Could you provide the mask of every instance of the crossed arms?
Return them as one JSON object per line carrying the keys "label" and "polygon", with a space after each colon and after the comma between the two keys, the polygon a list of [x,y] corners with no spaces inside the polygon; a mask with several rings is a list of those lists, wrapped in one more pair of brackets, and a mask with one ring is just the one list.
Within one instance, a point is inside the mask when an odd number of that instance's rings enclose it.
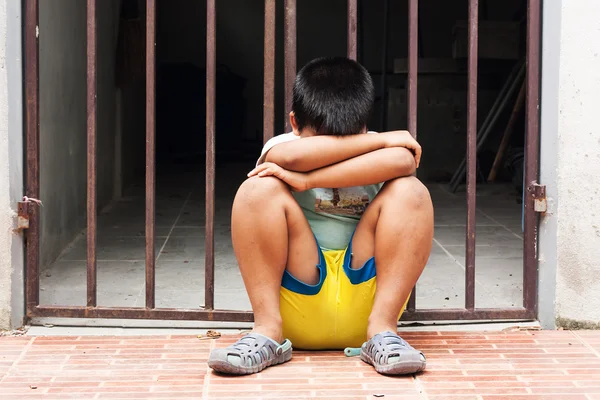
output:
{"label": "crossed arms", "polygon": [[393,131],[376,134],[361,134],[341,137],[325,135],[313,136],[279,144],[268,151],[265,161],[250,172],[247,176],[275,176],[288,184],[293,191],[303,191],[315,188],[337,188],[367,185],[381,183],[395,178],[412,175],[418,166],[421,155],[421,147],[407,131]]}

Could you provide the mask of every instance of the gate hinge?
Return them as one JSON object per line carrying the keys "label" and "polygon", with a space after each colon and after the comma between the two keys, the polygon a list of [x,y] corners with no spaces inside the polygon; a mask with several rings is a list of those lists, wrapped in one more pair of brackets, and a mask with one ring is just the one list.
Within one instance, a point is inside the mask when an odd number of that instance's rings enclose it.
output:
{"label": "gate hinge", "polygon": [[545,185],[541,185],[535,182],[533,182],[528,189],[534,201],[534,212],[545,213],[547,210],[546,187]]}

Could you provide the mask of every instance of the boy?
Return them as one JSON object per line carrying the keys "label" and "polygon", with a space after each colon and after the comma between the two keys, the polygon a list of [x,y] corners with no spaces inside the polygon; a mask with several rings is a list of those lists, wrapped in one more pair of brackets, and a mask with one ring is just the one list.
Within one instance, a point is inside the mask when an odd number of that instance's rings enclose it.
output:
{"label": "boy", "polygon": [[266,144],[255,168],[236,194],[232,211],[232,239],[234,249],[254,313],[255,321],[254,331],[227,348],[212,351],[208,366],[219,372],[235,374],[251,374],[292,359],[292,343],[301,349],[337,349],[360,346],[361,359],[383,374],[407,374],[422,371],[426,364],[425,356],[397,336],[397,322],[412,289],[428,259],[433,239],[433,209],[428,191],[413,175],[419,163],[421,148],[407,131],[367,133],[366,125],[374,103],[374,88],[369,74],[360,64],[345,58],[324,58],[311,61],[299,72],[294,84],[292,111],[289,118],[294,132],[275,137]]}

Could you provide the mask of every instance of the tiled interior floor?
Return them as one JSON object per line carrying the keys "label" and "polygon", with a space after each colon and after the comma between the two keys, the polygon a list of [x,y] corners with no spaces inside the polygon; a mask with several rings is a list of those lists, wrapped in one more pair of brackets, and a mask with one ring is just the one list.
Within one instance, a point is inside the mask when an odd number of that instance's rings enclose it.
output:
{"label": "tiled interior floor", "polygon": [[[205,238],[204,173],[202,166],[178,165],[165,172],[159,169],[157,180],[156,211],[156,307],[201,307],[204,300],[204,242]],[[476,307],[518,307],[522,305],[522,256],[521,205],[516,202],[516,193],[509,185],[479,185],[477,198]],[[126,190],[125,197],[100,214],[98,218],[98,304],[102,306],[144,306],[145,255],[144,242],[144,187],[140,185]],[[464,307],[464,267],[466,208],[464,192],[451,195],[444,184],[431,184],[430,188],[435,208],[435,241],[429,262],[418,284],[417,308]],[[215,232],[215,306],[222,309],[249,309],[249,303],[232,249],[230,237],[230,211],[235,191],[251,168],[252,164],[229,164],[217,168]],[[86,305],[86,237],[83,231],[69,247],[64,250],[58,260],[41,272],[40,293],[41,305]]]}
{"label": "tiled interior floor", "polygon": [[216,340],[200,340],[193,336],[142,336],[0,337],[0,399],[149,399],[153,398],[224,399],[276,399],[413,400],[490,400],[494,399],[527,400],[600,400],[600,333],[589,331],[524,331],[518,332],[404,332],[401,336],[427,355],[428,366],[424,373],[400,377],[388,377],[377,374],[372,368],[358,359],[345,357],[342,351],[320,352],[295,351],[291,362],[270,368],[259,374],[243,377],[229,377],[211,373],[206,363],[211,348],[224,347],[236,340],[237,336],[226,336]]}

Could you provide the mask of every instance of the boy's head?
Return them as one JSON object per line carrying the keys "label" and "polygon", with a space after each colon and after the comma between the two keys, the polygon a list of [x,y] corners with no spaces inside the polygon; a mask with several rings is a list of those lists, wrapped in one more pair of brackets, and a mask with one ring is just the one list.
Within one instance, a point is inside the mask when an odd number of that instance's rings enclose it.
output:
{"label": "boy's head", "polygon": [[349,135],[363,133],[366,128],[373,106],[375,94],[372,80],[367,70],[357,62],[343,57],[317,58],[304,66],[299,72],[294,83],[291,119],[293,128],[299,132],[308,129],[319,135]]}

